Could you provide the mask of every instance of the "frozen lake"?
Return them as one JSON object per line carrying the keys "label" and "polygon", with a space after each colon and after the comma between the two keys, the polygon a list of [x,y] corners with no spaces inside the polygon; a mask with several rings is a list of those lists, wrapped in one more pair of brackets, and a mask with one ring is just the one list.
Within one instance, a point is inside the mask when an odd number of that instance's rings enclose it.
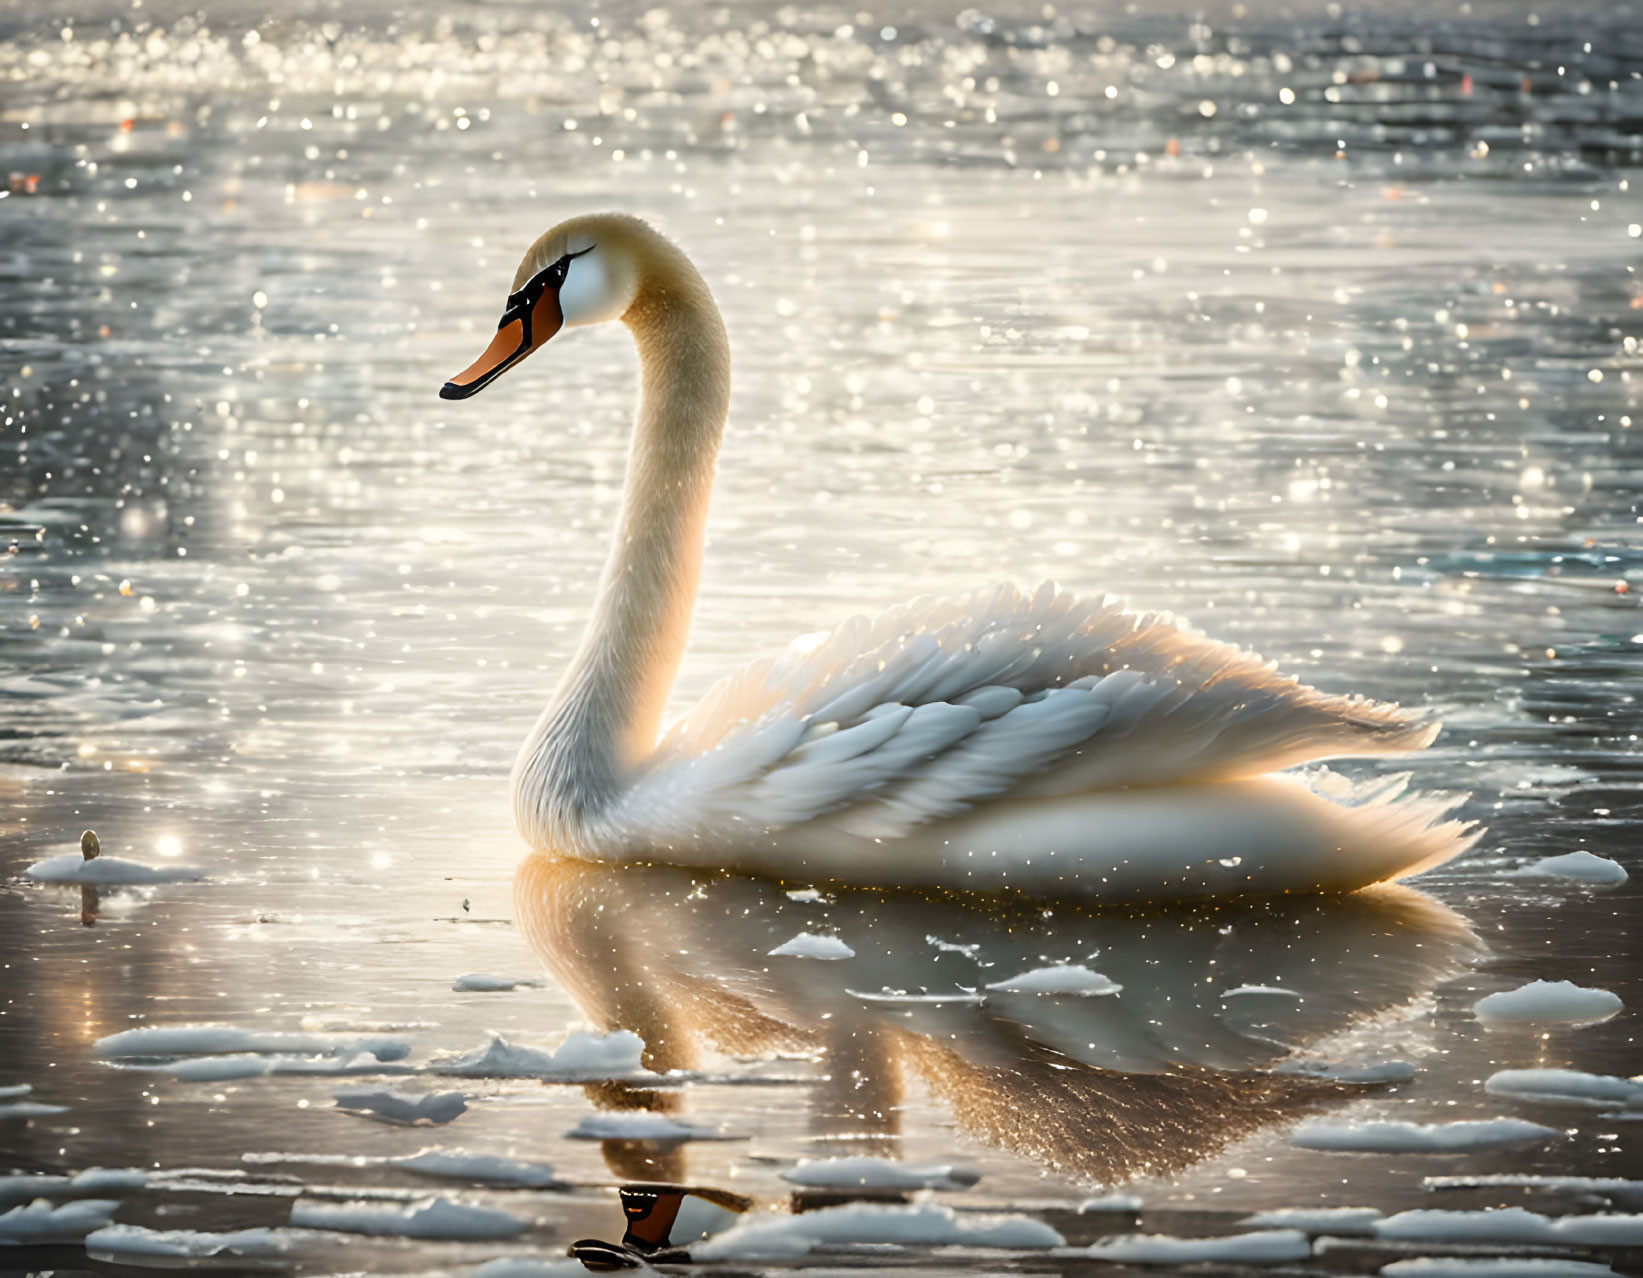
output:
{"label": "frozen lake", "polygon": [[[1643,967],[1636,889],[1522,873],[1538,859],[1584,850],[1638,871],[1643,577],[1643,39],[1635,10],[1596,17],[1504,6],[1434,22],[1419,14],[1178,19],[1123,12],[901,19],[741,4],[696,13],[460,8],[445,18],[201,22],[156,5],[68,25],[19,16],[0,36],[0,1083],[63,1112],[0,1114],[0,1173],[146,1168],[114,1218],[163,1230],[278,1228],[342,1200],[396,1208],[435,1193],[525,1221],[511,1238],[403,1240],[319,1230],[286,1238],[296,1272],[450,1273],[623,1233],[615,1185],[670,1180],[784,1204],[799,1161],[859,1154],[980,1175],[935,1195],[965,1222],[1024,1212],[1080,1246],[1116,1232],[1228,1235],[1249,1213],[1284,1208],[1643,1210],[1643,1188],[1437,1188],[1434,1176],[1643,1177],[1643,1087],[1548,1101],[1485,1082],[1506,1069],[1635,1075]],[[529,241],[568,214],[607,207],[643,214],[682,243],[715,290],[735,349],[735,390],[679,710],[741,661],[857,612],[1006,579],[1116,594],[1262,652],[1319,687],[1431,708],[1447,728],[1414,766],[1420,788],[1469,792],[1461,814],[1488,827],[1471,854],[1402,888],[1189,912],[794,891],[807,885],[526,861],[509,812],[507,769],[579,635],[616,512],[636,380],[631,343],[615,328],[569,334],[479,399],[447,404],[437,388],[478,353]],[[622,1029],[644,1037],[653,1077],[591,1083],[433,1074],[437,1055]],[[186,1069],[173,1051],[106,1059],[93,1044],[128,1028],[204,1024],[309,1035],[282,1047],[240,1038],[239,1065]],[[83,891],[23,877],[90,827],[109,856],[204,870],[206,880]],[[1541,1123],[1546,1135],[1418,1154],[1331,1149],[1342,1123]],[[1473,1003],[1540,979],[1613,992],[1625,1009],[1596,1025],[1484,1022]],[[1096,1265],[1025,1250],[932,1252],[933,1234],[908,1249],[810,1262],[988,1274]],[[433,1147],[550,1164],[558,1187],[501,1187],[390,1163]],[[396,1126],[337,1106],[336,1092],[463,1092],[466,1112],[434,1126]],[[1052,964],[1087,966],[1117,993],[960,995]],[[1367,1238],[1314,1248],[1311,1267],[1359,1273],[1444,1246]],[[82,1272],[79,1243],[0,1250],[0,1272]],[[840,938],[850,958],[769,954],[801,933]],[[1414,1068],[1375,1086],[1312,1078],[1397,1060]],[[1637,1265],[1643,1250],[1558,1243],[1546,1252]],[[1137,1195],[1145,1214],[1075,1211],[1108,1191]],[[661,1116],[724,1139],[655,1139]]]}

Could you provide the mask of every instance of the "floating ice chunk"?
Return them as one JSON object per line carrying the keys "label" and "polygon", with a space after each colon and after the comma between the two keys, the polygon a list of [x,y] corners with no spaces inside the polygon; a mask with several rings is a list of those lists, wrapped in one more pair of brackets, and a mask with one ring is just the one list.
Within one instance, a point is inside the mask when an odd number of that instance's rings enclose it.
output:
{"label": "floating ice chunk", "polygon": [[186,865],[153,866],[112,856],[100,856],[87,860],[78,851],[47,858],[28,867],[24,874],[38,882],[106,885],[144,885],[200,881],[208,876],[200,869]]}
{"label": "floating ice chunk", "polygon": [[87,1253],[94,1256],[158,1256],[204,1258],[225,1253],[245,1257],[270,1257],[284,1254],[302,1235],[292,1231],[259,1228],[223,1233],[202,1232],[189,1230],[155,1230],[133,1225],[117,1224],[100,1229],[85,1238]]}
{"label": "floating ice chunk", "polygon": [[536,1188],[547,1188],[559,1185],[550,1166],[542,1163],[524,1162],[496,1155],[471,1153],[459,1150],[426,1149],[414,1155],[388,1159],[386,1165],[423,1175],[481,1182],[486,1184]]}
{"label": "floating ice chunk", "polygon": [[1220,997],[1225,998],[1248,995],[1277,995],[1301,1000],[1305,997],[1298,991],[1281,987],[1262,985],[1251,985],[1247,984],[1223,991]]}
{"label": "floating ice chunk", "polygon": [[744,1139],[738,1135],[727,1134],[719,1128],[679,1121],[662,1114],[646,1111],[604,1111],[586,1116],[565,1134],[568,1138],[586,1140],[639,1140],[670,1143],[690,1141],[714,1141]]}
{"label": "floating ice chunk", "polygon": [[1048,1225],[1024,1216],[958,1215],[949,1209],[932,1203],[898,1206],[857,1203],[789,1216],[764,1215],[738,1224],[727,1231],[690,1247],[693,1261],[784,1259],[802,1256],[817,1248],[869,1245],[952,1246],[1017,1249],[1040,1249],[1063,1245],[1064,1239]]}
{"label": "floating ice chunk", "polygon": [[162,1072],[180,1081],[191,1082],[217,1082],[269,1075],[302,1074],[335,1076],[401,1074],[412,1072],[409,1066],[385,1063],[368,1051],[352,1055],[303,1056],[244,1053],[204,1056],[149,1065],[126,1067]]}
{"label": "floating ice chunk", "polygon": [[1474,1003],[1473,1011],[1485,1024],[1592,1024],[1609,1019],[1623,1009],[1621,998],[1606,989],[1581,987],[1567,981],[1552,982],[1537,980],[1513,990],[1489,995]]}
{"label": "floating ice chunk", "polygon": [[26,1100],[0,1104],[0,1120],[17,1119],[31,1119],[50,1116],[68,1112],[69,1107]]}
{"label": "floating ice chunk", "polygon": [[855,958],[855,951],[838,937],[801,932],[792,938],[768,952],[770,956],[784,956],[833,961]]}
{"label": "floating ice chunk", "polygon": [[1643,1207],[1643,1180],[1608,1177],[1565,1176],[1518,1173],[1430,1176],[1423,1178],[1423,1187],[1434,1190],[1511,1187],[1537,1189],[1549,1192],[1576,1195],[1596,1195],[1628,1207]]}
{"label": "floating ice chunk", "polygon": [[232,1025],[147,1026],[124,1031],[99,1039],[93,1046],[94,1054],[109,1059],[238,1053],[334,1055],[345,1052],[367,1052],[383,1061],[396,1061],[409,1054],[409,1044],[402,1039],[377,1035],[343,1035],[301,1032],[247,1030]]}
{"label": "floating ice chunk", "polygon": [[646,1072],[640,1062],[645,1043],[635,1034],[626,1030],[600,1035],[580,1031],[570,1034],[559,1047],[551,1051],[515,1044],[494,1033],[486,1046],[466,1053],[436,1057],[428,1066],[429,1072],[465,1077],[494,1078],[533,1078],[560,1081],[586,1081],[623,1077]]}
{"label": "floating ice chunk", "polygon": [[1347,1152],[1384,1153],[1446,1153],[1472,1150],[1514,1148],[1538,1143],[1563,1135],[1559,1130],[1514,1118],[1426,1124],[1397,1121],[1328,1121],[1305,1124],[1291,1135],[1290,1144],[1301,1148]]}
{"label": "floating ice chunk", "polygon": [[19,1084],[0,1087],[0,1100],[9,1100],[27,1095],[33,1091],[33,1085],[28,1083]]}
{"label": "floating ice chunk", "polygon": [[151,1175],[146,1171],[134,1168],[122,1169],[88,1168],[73,1175],[68,1182],[68,1188],[71,1192],[96,1194],[125,1192],[142,1188],[147,1185]]}
{"label": "floating ice chunk", "polygon": [[455,1240],[486,1240],[510,1238],[528,1229],[529,1222],[508,1212],[451,1201],[441,1196],[401,1207],[371,1203],[321,1203],[303,1200],[292,1205],[291,1224],[296,1227],[369,1235]]}
{"label": "floating ice chunk", "polygon": [[1485,1090],[1492,1094],[1553,1105],[1595,1108],[1609,1108],[1615,1105],[1643,1105],[1643,1082],[1615,1076],[1596,1075],[1569,1069],[1547,1068],[1505,1070],[1497,1071],[1485,1081]]}
{"label": "floating ice chunk", "polygon": [[1628,872],[1615,861],[1582,850],[1539,860],[1523,868],[1519,873],[1564,878],[1599,885],[1611,886],[1627,882]]}
{"label": "floating ice chunk", "polygon": [[1518,1207],[1473,1211],[1419,1210],[1402,1212],[1377,1223],[1374,1230],[1378,1237],[1401,1241],[1469,1243],[1610,1246],[1634,1246],[1643,1244],[1643,1215],[1575,1215],[1550,1218]]}
{"label": "floating ice chunk", "polygon": [[1143,1201],[1135,1195],[1114,1193],[1087,1199],[1080,1203],[1076,1209],[1079,1214],[1112,1212],[1116,1213],[1139,1214],[1143,1209]]}
{"label": "floating ice chunk", "polygon": [[876,1004],[915,1004],[930,1005],[953,1004],[979,1004],[985,1002],[985,996],[963,986],[951,993],[911,993],[886,987],[878,991],[863,991],[847,988],[845,992],[852,997],[865,1002]]}
{"label": "floating ice chunk", "polygon": [[1305,1234],[1297,1230],[1279,1229],[1219,1237],[1185,1238],[1162,1235],[1138,1235],[1107,1240],[1066,1254],[1132,1264],[1181,1265],[1203,1263],[1231,1264],[1252,1263],[1275,1263],[1305,1259],[1311,1255],[1311,1246]]}
{"label": "floating ice chunk", "polygon": [[342,1090],[333,1095],[337,1106],[352,1113],[386,1122],[408,1125],[438,1125],[450,1122],[467,1110],[466,1097],[460,1092],[449,1092],[413,1094],[389,1090],[361,1090]]}
{"label": "floating ice chunk", "polygon": [[44,1198],[40,1198],[0,1214],[0,1240],[35,1243],[61,1239],[76,1239],[110,1224],[113,1212],[120,1206],[119,1201],[102,1199],[84,1199],[56,1206]]}
{"label": "floating ice chunk", "polygon": [[1294,1229],[1313,1235],[1326,1234],[1341,1236],[1368,1236],[1374,1233],[1374,1223],[1381,1219],[1381,1211],[1372,1208],[1341,1207],[1337,1208],[1298,1208],[1263,1211],[1241,1219],[1236,1223],[1241,1227],[1256,1229]]}
{"label": "floating ice chunk", "polygon": [[953,1190],[967,1189],[980,1181],[979,1173],[947,1164],[913,1165],[872,1156],[853,1156],[806,1161],[780,1174],[781,1179],[793,1184],[813,1188],[859,1188],[898,1192],[924,1189]]}
{"label": "floating ice chunk", "polygon": [[148,1173],[135,1169],[111,1169],[91,1168],[70,1176],[46,1174],[21,1174],[0,1176],[0,1202],[32,1201],[45,1197],[60,1197],[117,1193],[140,1188],[148,1182]]}
{"label": "floating ice chunk", "polygon": [[996,992],[1078,996],[1082,997],[1117,994],[1124,987],[1083,965],[1058,964],[1032,970],[1000,982],[987,985],[986,989]]}
{"label": "floating ice chunk", "polygon": [[456,992],[506,992],[521,988],[542,986],[541,980],[534,978],[512,978],[500,977],[479,973],[469,973],[458,977],[451,987]]}
{"label": "floating ice chunk", "polygon": [[812,888],[788,890],[785,894],[789,900],[799,903],[820,903],[828,900],[819,889]]}
{"label": "floating ice chunk", "polygon": [[1462,1257],[1422,1257],[1392,1262],[1380,1268],[1379,1273],[1390,1278],[1606,1278],[1613,1278],[1616,1272],[1611,1267],[1600,1263],[1557,1258],[1499,1257],[1480,1258]]}

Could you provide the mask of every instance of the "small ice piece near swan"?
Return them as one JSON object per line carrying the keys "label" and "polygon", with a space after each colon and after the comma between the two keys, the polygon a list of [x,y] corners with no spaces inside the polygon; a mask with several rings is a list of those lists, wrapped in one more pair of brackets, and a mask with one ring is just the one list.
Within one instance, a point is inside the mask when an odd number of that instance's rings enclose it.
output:
{"label": "small ice piece near swan", "polygon": [[583,1140],[621,1140],[678,1143],[689,1141],[723,1141],[745,1139],[738,1135],[725,1133],[721,1128],[683,1122],[651,1111],[602,1111],[584,1117],[566,1133],[567,1138]]}
{"label": "small ice piece near swan", "polygon": [[1577,1025],[1594,1024],[1611,1018],[1622,1010],[1624,1004],[1618,996],[1605,989],[1582,987],[1567,981],[1552,982],[1537,980],[1516,989],[1488,995],[1474,1003],[1473,1009],[1478,1018],[1487,1024],[1554,1024]]}
{"label": "small ice piece near swan", "polygon": [[301,1200],[292,1206],[291,1223],[295,1227],[357,1234],[450,1240],[490,1240],[510,1238],[529,1229],[529,1222],[504,1211],[457,1202],[441,1197],[399,1206],[355,1202],[323,1203]]}
{"label": "small ice piece near swan", "polygon": [[832,961],[854,958],[856,952],[838,937],[801,932],[767,953],[771,956],[794,957]]}
{"label": "small ice piece near swan", "polygon": [[571,1033],[559,1047],[550,1051],[518,1044],[494,1034],[485,1046],[465,1053],[437,1057],[427,1065],[428,1072],[445,1075],[478,1078],[532,1078],[566,1082],[603,1080],[646,1073],[641,1061],[645,1042],[631,1031],[622,1030],[602,1035],[579,1031]]}
{"label": "small ice piece near swan", "polygon": [[1468,1257],[1421,1257],[1393,1262],[1381,1267],[1379,1273],[1390,1278],[1615,1278],[1616,1271],[1602,1263],[1559,1258],[1499,1257],[1478,1258]]}
{"label": "small ice piece near swan", "polygon": [[1075,996],[1084,997],[1118,994],[1123,987],[1084,965],[1057,964],[1027,971],[1001,982],[989,984],[985,988],[993,992]]}
{"label": "small ice piece near swan", "polygon": [[86,859],[79,851],[51,857],[29,866],[25,871],[26,875],[37,882],[59,884],[93,884],[103,886],[130,886],[202,881],[208,877],[203,870],[186,865],[150,866],[139,862],[108,856]]}
{"label": "small ice piece near swan", "polygon": [[1297,1208],[1262,1211],[1237,1221],[1240,1227],[1254,1229],[1294,1229],[1312,1235],[1326,1234],[1340,1236],[1373,1236],[1375,1223],[1382,1218],[1382,1213],[1374,1208],[1341,1207],[1337,1208]]}
{"label": "small ice piece near swan", "polygon": [[1137,1235],[1112,1239],[1061,1254],[1132,1264],[1182,1265],[1205,1263],[1225,1264],[1278,1263],[1305,1259],[1311,1256],[1311,1245],[1305,1234],[1297,1230],[1279,1229],[1219,1237],[1187,1238],[1164,1235]]}
{"label": "small ice piece near swan", "polygon": [[24,1100],[0,1104],[0,1120],[29,1119],[51,1116],[68,1112],[69,1107],[33,1101]]}
{"label": "small ice piece near swan", "polygon": [[113,1213],[120,1205],[118,1201],[102,1199],[84,1199],[56,1206],[44,1198],[40,1198],[0,1214],[0,1241],[16,1243],[39,1243],[53,1240],[78,1239],[111,1223]]}
{"label": "small ice piece near swan", "polygon": [[898,1192],[926,1189],[941,1190],[963,1190],[971,1187],[980,1181],[979,1173],[949,1164],[906,1164],[874,1156],[851,1156],[805,1161],[779,1175],[783,1181],[809,1188],[854,1188]]}
{"label": "small ice piece near swan", "polygon": [[339,1091],[333,1095],[338,1108],[359,1116],[402,1125],[441,1125],[452,1121],[467,1110],[466,1097],[460,1092],[450,1092],[413,1094],[388,1090],[360,1090]]}
{"label": "small ice piece near swan", "polygon": [[1583,850],[1540,859],[1517,872],[1522,875],[1556,877],[1604,886],[1613,886],[1626,882],[1629,876],[1626,870],[1613,860]]}
{"label": "small ice piece near swan", "polygon": [[1144,1209],[1143,1201],[1135,1195],[1113,1193],[1087,1199],[1080,1203],[1076,1209],[1078,1214],[1099,1213],[1113,1213],[1138,1214]]}
{"label": "small ice piece near swan", "polygon": [[541,987],[542,981],[536,978],[513,978],[501,977],[480,973],[469,973],[458,977],[451,987],[454,992],[507,992],[522,988]]}
{"label": "small ice piece near swan", "polygon": [[344,1052],[368,1052],[382,1061],[397,1061],[409,1054],[409,1044],[401,1039],[378,1035],[345,1035],[303,1032],[249,1030],[229,1025],[204,1024],[172,1026],[145,1026],[115,1033],[98,1040],[93,1047],[94,1054],[106,1059],[149,1058],[195,1055],[219,1055],[231,1053],[332,1055]]}
{"label": "small ice piece near swan", "polygon": [[154,1256],[205,1258],[226,1253],[247,1258],[283,1255],[302,1235],[291,1231],[263,1228],[252,1228],[234,1232],[216,1233],[187,1230],[155,1230],[139,1226],[119,1224],[97,1230],[85,1238],[86,1253],[95,1257]]}
{"label": "small ice piece near swan", "polygon": [[551,1167],[545,1163],[526,1162],[495,1155],[429,1148],[409,1156],[387,1159],[386,1165],[425,1176],[468,1180],[496,1186],[547,1188],[559,1186]]}
{"label": "small ice piece near swan", "polygon": [[897,1206],[855,1203],[789,1216],[764,1215],[741,1222],[729,1230],[690,1247],[694,1261],[780,1260],[800,1257],[817,1248],[892,1245],[923,1247],[957,1246],[1022,1250],[1063,1246],[1064,1238],[1045,1223],[1020,1215],[995,1216],[967,1213],[962,1217],[945,1207],[931,1203]]}
{"label": "small ice piece near swan", "polygon": [[1643,1215],[1571,1215],[1552,1218],[1516,1207],[1473,1211],[1424,1209],[1403,1212],[1376,1223],[1375,1236],[1389,1240],[1427,1242],[1598,1246],[1643,1246]]}
{"label": "small ice piece near swan", "polygon": [[1491,1075],[1483,1085],[1488,1093],[1541,1104],[1586,1108],[1607,1109],[1617,1105],[1643,1107],[1643,1082],[1616,1076],[1597,1075],[1575,1070],[1555,1068],[1501,1070]]}
{"label": "small ice piece near swan", "polygon": [[1299,1148],[1344,1152],[1375,1153],[1445,1153],[1521,1147],[1542,1142],[1564,1134],[1556,1129],[1516,1119],[1495,1119],[1426,1124],[1398,1121],[1323,1121],[1304,1125],[1291,1134],[1290,1143]]}

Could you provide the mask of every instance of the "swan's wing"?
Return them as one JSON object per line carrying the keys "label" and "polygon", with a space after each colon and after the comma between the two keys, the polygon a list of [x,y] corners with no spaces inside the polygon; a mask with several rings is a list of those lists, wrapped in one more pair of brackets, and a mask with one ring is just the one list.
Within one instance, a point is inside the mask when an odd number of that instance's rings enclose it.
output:
{"label": "swan's wing", "polygon": [[1426,745],[1437,730],[1393,706],[1321,693],[1284,676],[1252,653],[1187,632],[1163,617],[1131,613],[1109,599],[1081,599],[1047,584],[1028,597],[1007,586],[960,599],[914,601],[871,620],[859,617],[726,677],[666,733],[644,775],[627,794],[617,823],[624,837],[666,849],[682,839],[743,838],[824,818],[884,838],[999,796],[1052,796],[1121,786],[1247,777],[1325,756],[1397,753]]}

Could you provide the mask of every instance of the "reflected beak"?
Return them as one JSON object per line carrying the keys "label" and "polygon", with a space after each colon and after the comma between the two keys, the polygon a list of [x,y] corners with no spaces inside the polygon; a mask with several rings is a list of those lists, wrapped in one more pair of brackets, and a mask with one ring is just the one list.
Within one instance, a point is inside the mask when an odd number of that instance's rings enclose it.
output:
{"label": "reflected beak", "polygon": [[496,334],[476,361],[441,387],[439,394],[442,399],[457,400],[472,396],[542,345],[562,327],[563,321],[556,291],[548,288],[529,306],[506,311]]}

